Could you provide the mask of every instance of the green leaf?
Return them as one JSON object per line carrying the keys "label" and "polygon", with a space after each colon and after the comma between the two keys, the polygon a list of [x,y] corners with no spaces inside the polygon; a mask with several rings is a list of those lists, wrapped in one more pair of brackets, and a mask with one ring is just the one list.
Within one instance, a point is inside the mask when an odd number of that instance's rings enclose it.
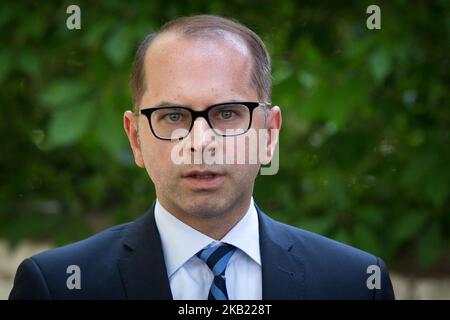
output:
{"label": "green leaf", "polygon": [[352,238],[349,233],[346,229],[340,228],[335,233],[333,237],[334,240],[350,245],[353,245]]}
{"label": "green leaf", "polygon": [[104,37],[108,32],[108,30],[111,30],[111,26],[114,25],[114,21],[112,19],[106,18],[99,21],[95,24],[90,27],[88,31],[83,38],[83,41],[86,46],[91,47],[95,47],[102,43]]}
{"label": "green leaf", "polygon": [[356,208],[355,211],[355,220],[359,221],[369,226],[373,227],[377,227],[383,223],[383,216],[382,211],[375,207],[363,206],[364,207]]}
{"label": "green leaf", "polygon": [[419,233],[420,229],[426,221],[427,217],[426,212],[418,211],[416,212],[412,212],[406,213],[399,217],[393,228],[392,241],[396,247],[407,241],[411,240]]}
{"label": "green leaf", "polygon": [[303,229],[323,235],[328,233],[329,231],[334,225],[336,221],[336,216],[332,214],[329,215],[324,217],[310,218],[306,218],[302,221],[299,222],[299,226]]}
{"label": "green leaf", "polygon": [[431,265],[437,261],[441,252],[442,240],[442,233],[440,228],[439,223],[434,223],[429,226],[420,238],[418,245],[418,254],[420,261],[421,266],[426,269],[430,267]]}
{"label": "green leaf", "polygon": [[300,112],[300,117],[312,120],[320,120],[332,122],[339,128],[343,126],[352,116],[363,111],[364,106],[368,104],[369,94],[369,88],[367,83],[356,77],[347,77],[344,73],[340,77],[332,78],[324,78],[312,87],[312,93],[304,103]]}
{"label": "green leaf", "polygon": [[44,105],[51,108],[61,108],[72,107],[72,105],[78,103],[90,90],[90,86],[84,82],[71,80],[58,80],[47,87],[39,97],[40,102]]}
{"label": "green leaf", "polygon": [[111,106],[102,107],[101,112],[100,112],[96,122],[96,135],[97,139],[101,145],[105,147],[110,154],[117,159],[120,160],[123,151],[126,145],[126,141],[122,123],[122,115],[114,111]]}
{"label": "green leaf", "polygon": [[8,77],[12,69],[12,64],[13,66],[11,55],[9,54],[7,50],[0,50],[0,81],[2,81]]}
{"label": "green leaf", "polygon": [[130,38],[128,30],[124,27],[117,29],[117,31],[113,32],[106,42],[104,47],[104,51],[106,55],[114,65],[118,66],[124,64],[125,60],[130,52],[132,44],[132,40]]}
{"label": "green leaf", "polygon": [[297,75],[299,83],[303,85],[304,87],[308,88],[312,88],[317,82],[317,78],[315,74],[302,70]]}
{"label": "green leaf", "polygon": [[443,205],[448,198],[450,191],[450,185],[449,183],[450,179],[448,174],[442,169],[441,172],[437,171],[434,173],[432,173],[428,176],[424,185],[424,192],[431,201],[434,207],[438,208]]}
{"label": "green leaf", "polygon": [[369,60],[369,69],[373,78],[374,78],[375,83],[380,83],[383,81],[390,71],[392,66],[391,56],[389,54],[384,48],[380,48],[372,54]]}
{"label": "green leaf", "polygon": [[276,63],[273,68],[273,74],[272,72],[273,78],[273,84],[274,86],[280,84],[285,80],[290,77],[293,71],[293,69],[291,65],[285,62],[281,61]]}
{"label": "green leaf", "polygon": [[378,238],[372,229],[363,224],[357,224],[353,230],[353,236],[355,240],[355,245],[363,250],[365,250],[372,254],[379,255],[381,251],[381,247],[380,242]]}
{"label": "green leaf", "polygon": [[55,147],[70,144],[77,141],[86,131],[92,118],[96,106],[90,102],[86,102],[76,106],[72,106],[55,110],[50,121],[48,129],[48,139],[47,143],[48,147]]}
{"label": "green leaf", "polygon": [[29,52],[23,52],[19,57],[18,63],[21,70],[30,76],[35,77],[39,74],[40,69],[40,65],[35,55]]}

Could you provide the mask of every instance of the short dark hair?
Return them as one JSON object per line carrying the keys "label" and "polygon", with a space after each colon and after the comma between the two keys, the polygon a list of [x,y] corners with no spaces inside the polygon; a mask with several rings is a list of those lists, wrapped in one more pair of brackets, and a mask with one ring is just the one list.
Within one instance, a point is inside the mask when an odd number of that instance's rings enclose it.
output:
{"label": "short dark hair", "polygon": [[271,62],[269,54],[264,43],[257,34],[245,26],[235,20],[213,15],[194,15],[196,16],[182,17],[169,21],[162,26],[159,31],[147,35],[138,47],[133,63],[131,77],[131,87],[133,104],[137,109],[145,92],[146,87],[145,70],[144,65],[146,53],[149,47],[156,37],[166,32],[172,31],[180,34],[184,36],[216,36],[223,32],[228,32],[237,35],[244,40],[250,51],[253,57],[253,62],[250,85],[256,90],[260,101],[271,103]]}

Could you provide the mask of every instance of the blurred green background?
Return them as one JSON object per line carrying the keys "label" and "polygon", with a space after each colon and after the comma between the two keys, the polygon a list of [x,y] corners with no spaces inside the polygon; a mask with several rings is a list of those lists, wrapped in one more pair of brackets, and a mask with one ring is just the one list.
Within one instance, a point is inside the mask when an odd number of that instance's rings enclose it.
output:
{"label": "blurred green background", "polygon": [[[257,32],[267,44],[273,60],[273,103],[282,106],[283,124],[280,141],[280,169],[277,175],[257,177],[255,200],[269,214],[283,221],[327,236],[381,256],[392,269],[408,273],[450,274],[450,111],[449,107],[450,61],[450,1],[254,1],[103,1],[97,4],[92,1],[2,3],[0,13],[0,63],[1,135],[0,238],[6,239],[13,245],[24,239],[47,241],[59,245],[78,240],[110,226],[134,219],[146,211],[154,199],[154,189],[145,171],[136,167],[122,127],[123,110],[131,109],[129,78],[133,56],[139,42],[163,23],[178,16],[209,13],[235,18]],[[381,6],[381,30],[368,30],[366,9],[371,3]],[[68,30],[66,9],[72,3],[81,7],[81,30]]]}

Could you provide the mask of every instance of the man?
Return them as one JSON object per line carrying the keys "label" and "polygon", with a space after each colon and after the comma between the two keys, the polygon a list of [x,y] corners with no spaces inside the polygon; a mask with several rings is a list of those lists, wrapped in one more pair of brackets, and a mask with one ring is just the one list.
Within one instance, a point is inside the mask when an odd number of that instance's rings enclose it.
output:
{"label": "man", "polygon": [[[270,107],[271,93],[270,58],[262,41],[255,33],[239,23],[216,16],[203,15],[177,19],[164,25],[158,33],[149,35],[140,46],[135,57],[131,83],[135,112],[124,112],[124,125],[137,166],[146,169],[155,187],[157,200],[146,214],[134,222],[114,227],[85,240],[39,254],[26,260],[19,266],[10,299],[209,299],[216,300],[239,299],[393,299],[394,295],[386,266],[380,258],[318,235],[276,222],[258,208],[252,198],[254,182],[261,165],[266,164],[272,159],[281,123],[281,112],[278,106]],[[255,132],[272,133],[257,137],[258,149],[263,154],[258,161],[231,162],[217,161],[221,155],[232,159],[241,152],[248,152],[251,142],[250,135]],[[216,157],[216,162],[206,162],[207,157]]]}

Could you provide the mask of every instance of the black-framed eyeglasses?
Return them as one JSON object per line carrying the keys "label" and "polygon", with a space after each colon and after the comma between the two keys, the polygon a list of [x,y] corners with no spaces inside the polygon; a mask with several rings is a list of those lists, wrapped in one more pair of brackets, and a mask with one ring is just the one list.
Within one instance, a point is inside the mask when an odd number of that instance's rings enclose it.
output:
{"label": "black-framed eyeglasses", "polygon": [[195,111],[189,108],[181,106],[154,107],[138,110],[137,115],[141,114],[147,117],[151,130],[154,136],[162,140],[180,140],[188,136],[196,119],[200,117],[204,118],[215,134],[224,137],[241,135],[247,132],[252,125],[253,110],[260,106],[269,106],[270,104],[262,102],[226,102],[212,105],[201,111]]}

